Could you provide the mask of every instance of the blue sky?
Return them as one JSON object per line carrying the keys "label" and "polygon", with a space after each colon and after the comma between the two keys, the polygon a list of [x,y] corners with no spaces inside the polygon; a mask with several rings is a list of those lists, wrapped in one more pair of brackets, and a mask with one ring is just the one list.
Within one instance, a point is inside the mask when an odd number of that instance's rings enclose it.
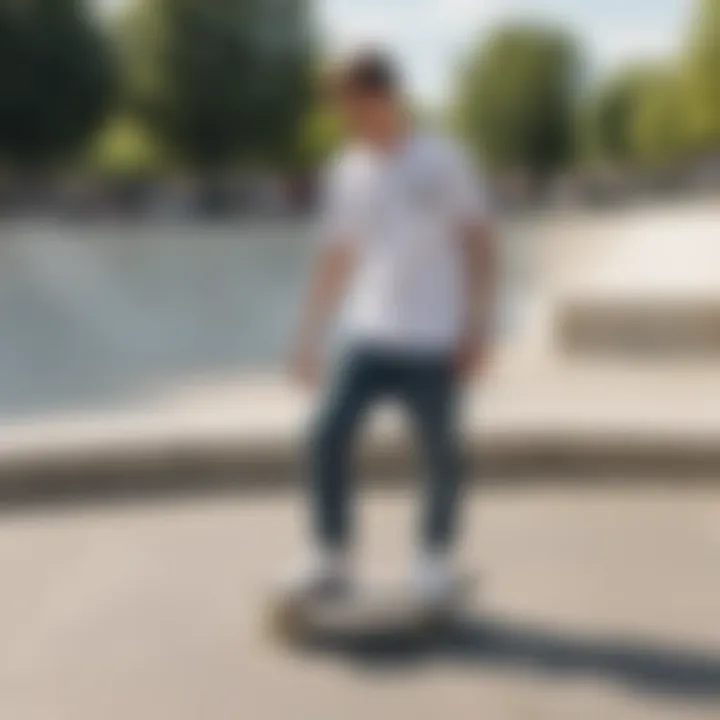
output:
{"label": "blue sky", "polygon": [[[425,101],[433,104],[442,102],[451,92],[453,72],[470,43],[495,23],[507,18],[528,18],[562,23],[575,32],[584,42],[593,68],[600,72],[609,71],[626,61],[636,58],[654,58],[673,53],[681,43],[696,0],[314,0],[317,19],[331,52],[340,53],[365,44],[377,44],[391,49],[401,62],[413,92]],[[97,0],[109,8],[120,6],[129,0]]]}

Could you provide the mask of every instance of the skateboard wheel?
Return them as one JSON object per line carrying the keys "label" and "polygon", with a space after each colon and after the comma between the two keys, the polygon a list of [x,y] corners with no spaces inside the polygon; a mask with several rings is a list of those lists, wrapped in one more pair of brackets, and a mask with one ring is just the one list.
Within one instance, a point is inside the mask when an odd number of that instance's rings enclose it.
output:
{"label": "skateboard wheel", "polygon": [[269,632],[275,637],[283,641],[293,644],[300,644],[305,640],[306,634],[306,627],[303,621],[301,609],[289,603],[280,602],[273,605],[269,610],[266,622]]}

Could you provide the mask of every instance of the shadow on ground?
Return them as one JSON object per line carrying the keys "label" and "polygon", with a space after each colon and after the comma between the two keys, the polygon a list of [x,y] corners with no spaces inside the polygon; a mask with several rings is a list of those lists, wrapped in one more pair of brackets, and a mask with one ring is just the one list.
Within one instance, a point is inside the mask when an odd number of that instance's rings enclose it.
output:
{"label": "shadow on ground", "polygon": [[410,669],[428,661],[446,661],[488,668],[501,668],[564,678],[591,676],[620,683],[641,692],[700,700],[720,700],[720,653],[700,653],[674,646],[656,644],[649,640],[595,637],[566,633],[556,628],[543,628],[492,618],[465,621],[449,630],[426,636],[388,633],[371,636],[334,634],[314,639],[309,649],[318,652],[331,653],[369,669]]}

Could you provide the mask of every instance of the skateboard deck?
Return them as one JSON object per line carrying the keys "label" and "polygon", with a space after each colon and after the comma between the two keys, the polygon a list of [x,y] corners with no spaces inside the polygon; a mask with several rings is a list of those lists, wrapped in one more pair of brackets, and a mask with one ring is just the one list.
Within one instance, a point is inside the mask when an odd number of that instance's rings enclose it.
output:
{"label": "skateboard deck", "polygon": [[268,629],[275,638],[290,644],[303,644],[317,639],[366,637],[388,635],[413,635],[436,632],[453,624],[459,617],[476,583],[473,577],[461,577],[443,604],[428,605],[407,587],[378,585],[362,588],[337,598],[306,600],[299,601],[280,594],[271,599],[269,606]]}

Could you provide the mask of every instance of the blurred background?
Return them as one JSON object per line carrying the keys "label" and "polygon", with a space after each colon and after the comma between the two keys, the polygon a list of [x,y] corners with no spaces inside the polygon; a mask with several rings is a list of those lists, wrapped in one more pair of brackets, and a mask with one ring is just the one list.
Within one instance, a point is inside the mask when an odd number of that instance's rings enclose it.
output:
{"label": "blurred background", "polygon": [[[712,217],[720,181],[720,101],[717,3],[712,0],[664,0],[658,5],[614,3],[582,6],[560,0],[442,4],[425,0],[410,10],[405,2],[360,4],[351,0],[199,2],[187,0],[7,1],[0,8],[2,95],[0,99],[0,215],[2,224],[0,329],[8,340],[0,350],[0,415],[25,415],[145,397],[156,384],[197,375],[276,369],[282,361],[311,254],[318,169],[341,140],[341,129],[319,100],[316,84],[325,67],[337,56],[370,42],[389,49],[401,63],[418,119],[460,135],[474,151],[491,184],[508,258],[500,325],[504,333],[519,332],[527,304],[537,305],[535,284],[565,264],[584,284],[591,261],[586,252],[611,243],[633,223],[606,224],[634,213],[659,228],[667,226],[661,209]],[[595,301],[579,318],[566,318],[573,342],[595,329],[610,344]],[[664,249],[637,262],[673,266]],[[613,318],[615,341],[620,336],[619,318]],[[644,344],[668,340],[645,337]]]}
{"label": "blurred background", "polygon": [[[437,717],[442,712],[498,720],[587,718],[694,720],[720,717],[720,370],[720,0],[0,0],[0,574],[0,715],[11,720],[238,717]],[[283,366],[314,253],[318,176],[324,162],[342,142],[342,131],[318,95],[318,81],[333,59],[370,43],[392,52],[402,67],[417,120],[455,135],[468,145],[492,190],[502,262],[495,356],[487,375],[468,390],[466,441],[469,465],[467,565],[487,575],[476,619],[440,646],[344,647],[330,664],[288,657],[262,636],[263,594],[303,538],[300,447],[309,399],[285,380]],[[403,567],[412,530],[413,459],[402,423],[391,415],[372,425],[362,478],[373,481],[365,507],[364,558]]]}

